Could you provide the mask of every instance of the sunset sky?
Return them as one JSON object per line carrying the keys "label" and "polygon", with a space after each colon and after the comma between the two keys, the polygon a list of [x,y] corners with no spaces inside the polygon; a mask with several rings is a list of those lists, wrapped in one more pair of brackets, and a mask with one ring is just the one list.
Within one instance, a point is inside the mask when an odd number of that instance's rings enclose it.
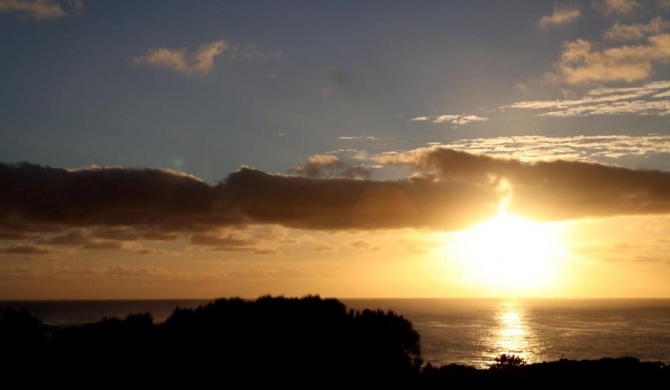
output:
{"label": "sunset sky", "polygon": [[494,0],[458,1],[272,1],[0,0],[0,299],[85,299],[246,297],[317,294],[327,297],[670,297],[670,0],[604,0],[582,1]]}

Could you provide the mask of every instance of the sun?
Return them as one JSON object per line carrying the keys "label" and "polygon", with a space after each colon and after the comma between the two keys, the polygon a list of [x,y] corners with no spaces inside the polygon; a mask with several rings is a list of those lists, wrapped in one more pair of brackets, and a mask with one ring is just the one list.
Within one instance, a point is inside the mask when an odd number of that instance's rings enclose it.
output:
{"label": "sun", "polygon": [[563,240],[563,229],[562,224],[539,222],[508,214],[505,208],[508,198],[502,200],[497,216],[472,228],[456,234],[456,256],[465,275],[469,280],[485,287],[487,291],[494,290],[500,293],[526,295],[550,290],[558,282],[562,260],[566,255],[566,246]]}

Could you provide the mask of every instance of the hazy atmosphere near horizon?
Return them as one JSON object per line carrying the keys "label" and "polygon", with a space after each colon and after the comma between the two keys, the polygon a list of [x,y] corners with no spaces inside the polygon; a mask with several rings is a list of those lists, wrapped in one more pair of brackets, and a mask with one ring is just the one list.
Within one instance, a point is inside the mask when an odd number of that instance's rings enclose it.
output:
{"label": "hazy atmosphere near horizon", "polygon": [[0,300],[255,297],[265,294],[293,296],[311,294],[341,298],[494,297],[670,298],[670,0],[539,1],[535,0],[419,1],[260,1],[0,0]]}

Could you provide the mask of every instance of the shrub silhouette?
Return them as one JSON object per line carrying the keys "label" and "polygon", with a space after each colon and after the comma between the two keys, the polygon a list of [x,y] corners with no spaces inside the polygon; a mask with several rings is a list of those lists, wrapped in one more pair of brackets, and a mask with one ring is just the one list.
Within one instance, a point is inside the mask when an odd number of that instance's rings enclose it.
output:
{"label": "shrub silhouette", "polygon": [[526,361],[522,357],[514,355],[501,354],[501,355],[495,358],[495,363],[492,368],[500,369],[521,367],[526,365]]}
{"label": "shrub silhouette", "polygon": [[166,322],[155,324],[149,313],[128,315],[125,319],[105,318],[98,322],[77,326],[49,329],[25,310],[5,310],[0,313],[0,341],[5,379],[20,378],[22,384],[30,387],[64,385],[70,388],[98,387],[103,383],[108,386],[209,388],[213,386],[319,388],[402,387],[427,389],[493,386],[502,387],[544,387],[548,384],[564,386],[589,385],[613,386],[629,382],[640,388],[665,388],[670,382],[670,368],[659,362],[643,363],[634,358],[604,359],[596,361],[561,361],[529,364],[520,356],[503,354],[496,358],[496,364],[487,370],[453,364],[439,367],[422,364],[419,335],[408,320],[392,311],[373,310],[349,311],[339,300],[308,296],[297,298],[263,296],[257,299],[222,298],[193,309],[176,308]]}

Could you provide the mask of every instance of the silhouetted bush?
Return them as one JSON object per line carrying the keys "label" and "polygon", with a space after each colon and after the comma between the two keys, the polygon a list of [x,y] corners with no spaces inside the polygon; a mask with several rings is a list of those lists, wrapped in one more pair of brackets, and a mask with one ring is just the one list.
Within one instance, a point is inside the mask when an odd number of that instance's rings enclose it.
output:
{"label": "silhouetted bush", "polygon": [[485,370],[454,364],[437,367],[422,363],[419,336],[409,321],[391,311],[365,309],[361,311],[348,310],[339,300],[308,296],[297,298],[263,296],[257,299],[222,298],[193,309],[176,308],[166,322],[155,324],[150,313],[128,315],[125,319],[109,318],[79,326],[49,329],[25,310],[2,310],[0,318],[0,342],[5,379],[19,378],[23,387],[65,385],[69,388],[112,387],[180,387],[195,388],[224,387],[361,388],[477,388],[488,386],[522,388],[612,386],[628,383],[636,388],[667,387],[670,383],[670,369],[659,362],[643,362],[631,357],[590,361],[574,361],[566,360],[529,364],[516,355],[500,355],[491,369]]}
{"label": "silhouetted bush", "polygon": [[521,356],[502,354],[494,359],[495,363],[491,368],[494,369],[505,369],[521,367],[527,365],[526,361]]}

